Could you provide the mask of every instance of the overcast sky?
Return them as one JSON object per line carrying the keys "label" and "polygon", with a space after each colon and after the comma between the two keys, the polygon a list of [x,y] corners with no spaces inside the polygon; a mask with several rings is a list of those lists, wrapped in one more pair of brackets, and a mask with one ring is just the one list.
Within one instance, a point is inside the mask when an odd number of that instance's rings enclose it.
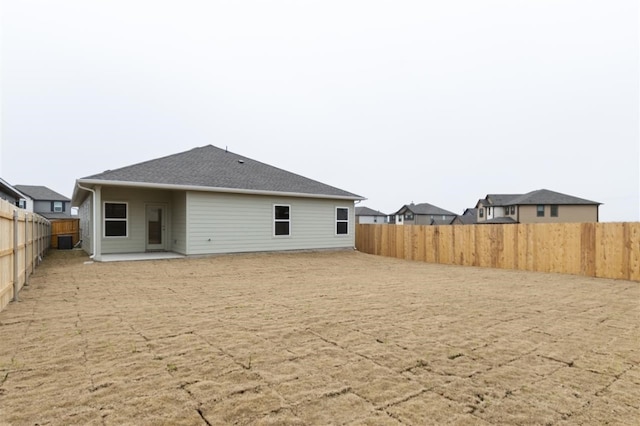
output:
{"label": "overcast sky", "polygon": [[600,210],[601,221],[640,221],[639,18],[638,0],[577,0],[267,1],[175,1],[107,0],[6,1],[1,2],[2,27],[0,176],[12,184],[46,185],[70,198],[76,178],[211,144],[369,198],[361,204],[390,214],[409,202],[427,202],[460,214],[488,193],[523,193],[544,188],[604,203]]}

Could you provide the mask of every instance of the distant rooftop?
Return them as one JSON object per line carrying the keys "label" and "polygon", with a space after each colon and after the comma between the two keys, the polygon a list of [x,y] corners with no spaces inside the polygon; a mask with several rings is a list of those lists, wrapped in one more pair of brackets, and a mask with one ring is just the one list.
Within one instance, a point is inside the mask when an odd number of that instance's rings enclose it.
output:
{"label": "distant rooftop", "polygon": [[355,208],[355,215],[358,216],[387,216],[386,214],[376,210],[363,206],[360,206]]}
{"label": "distant rooftop", "polygon": [[15,185],[16,190],[17,189],[34,200],[41,201],[39,200],[48,201],[70,201],[70,199],[50,189],[45,186],[23,185]]}
{"label": "distant rooftop", "polygon": [[405,205],[393,215],[400,213],[406,209],[417,215],[449,215],[456,216],[456,214],[452,212],[433,205],[428,203],[412,204]]}
{"label": "distant rooftop", "polygon": [[538,189],[525,194],[488,194],[484,199],[480,199],[477,203],[488,207],[489,206],[531,205],[544,204],[571,205],[600,205],[601,203],[545,189]]}

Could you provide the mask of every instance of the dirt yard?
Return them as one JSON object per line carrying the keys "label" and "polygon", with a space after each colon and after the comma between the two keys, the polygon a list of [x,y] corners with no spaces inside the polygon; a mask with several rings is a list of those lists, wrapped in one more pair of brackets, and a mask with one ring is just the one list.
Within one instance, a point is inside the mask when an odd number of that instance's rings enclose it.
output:
{"label": "dirt yard", "polygon": [[181,260],[88,264],[85,253],[52,251],[21,294],[21,300],[0,313],[0,425],[142,424],[346,424],[350,425],[443,424],[638,424],[640,418],[640,283],[546,274],[424,264],[349,252],[233,255]]}

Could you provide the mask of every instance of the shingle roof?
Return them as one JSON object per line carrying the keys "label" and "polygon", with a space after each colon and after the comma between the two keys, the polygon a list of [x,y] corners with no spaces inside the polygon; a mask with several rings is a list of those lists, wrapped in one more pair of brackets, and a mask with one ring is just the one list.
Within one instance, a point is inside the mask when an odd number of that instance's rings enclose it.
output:
{"label": "shingle roof", "polygon": [[34,200],[41,201],[39,200],[48,201],[70,201],[70,199],[44,186],[24,185],[15,185],[15,188],[21,192],[27,195]]}
{"label": "shingle roof", "polygon": [[480,199],[476,205],[493,206],[527,205],[546,204],[571,205],[579,205],[601,204],[601,203],[580,198],[569,195],[556,192],[545,189],[540,189],[524,194],[488,194],[484,199]]}
{"label": "shingle roof", "polygon": [[386,214],[376,210],[363,206],[360,206],[355,208],[355,215],[358,216],[387,216]]}
{"label": "shingle roof", "polygon": [[440,218],[435,218],[430,221],[430,225],[451,225],[455,219],[455,217],[453,218],[448,218],[444,219]]}
{"label": "shingle roof", "polygon": [[489,204],[484,205],[498,206],[502,206],[514,204],[510,201],[515,198],[520,196],[520,194],[488,194],[485,200],[487,200]]}
{"label": "shingle roof", "polygon": [[457,217],[457,218],[461,224],[468,225],[475,224],[479,223],[477,221],[477,217],[473,217],[469,215],[461,215]]}
{"label": "shingle roof", "polygon": [[457,216],[457,219],[463,224],[476,224],[477,222],[477,209],[475,208],[467,208],[462,215]]}
{"label": "shingle roof", "polygon": [[68,219],[77,218],[77,216],[73,217],[70,213],[66,212],[62,213],[46,212],[38,212],[38,214],[50,220],[63,219]]}
{"label": "shingle roof", "polygon": [[421,203],[419,204],[414,204],[404,205],[399,211],[393,214],[398,214],[405,209],[410,211],[415,214],[422,215],[451,215],[455,216],[456,214],[454,213],[428,203]]}
{"label": "shingle roof", "polygon": [[494,218],[476,223],[480,224],[513,224],[518,223],[517,221],[510,217],[496,217],[498,218]]}
{"label": "shingle roof", "polygon": [[322,183],[213,146],[209,145],[172,155],[97,174],[80,179],[80,182],[94,180],[158,184],[194,187],[234,189],[246,191],[277,192],[329,196],[358,199],[363,199],[363,197]]}
{"label": "shingle roof", "polygon": [[546,204],[569,205],[598,205],[602,203],[579,198],[569,195],[556,192],[545,189],[539,189],[517,197],[511,200],[510,204],[515,205],[527,205]]}

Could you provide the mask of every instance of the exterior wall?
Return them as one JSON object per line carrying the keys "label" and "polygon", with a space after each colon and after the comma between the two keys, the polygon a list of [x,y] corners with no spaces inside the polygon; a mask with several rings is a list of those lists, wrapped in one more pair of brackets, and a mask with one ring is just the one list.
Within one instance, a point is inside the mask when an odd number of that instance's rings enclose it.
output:
{"label": "exterior wall", "polygon": [[[35,200],[33,206],[34,212],[39,213],[53,213],[52,205],[52,201],[42,200]],[[62,213],[70,214],[71,205],[70,202],[63,202],[63,209]]]}
{"label": "exterior wall", "polygon": [[558,205],[558,217],[550,217],[550,205],[545,205],[545,217],[537,217],[537,205],[520,205],[517,209],[519,213],[518,219],[520,223],[549,223],[572,222],[598,222],[598,205]]}
{"label": "exterior wall", "polygon": [[510,211],[511,210],[511,206],[507,206],[505,207],[504,208],[504,217],[509,217],[517,221],[518,213],[518,206],[513,207],[515,208],[513,215]]}
{"label": "exterior wall", "polygon": [[1,189],[0,192],[0,199],[4,200],[15,206],[16,204],[17,199],[14,196],[4,192]]}
{"label": "exterior wall", "polygon": [[[167,250],[172,250],[172,232],[171,228],[172,206],[172,191],[131,188],[111,187],[104,186],[101,190],[100,203],[98,207],[100,211],[99,217],[100,223],[98,227],[101,244],[100,254],[125,253],[137,253],[146,251],[146,204],[162,204],[166,206],[165,221],[166,230],[164,236]],[[103,215],[105,202],[124,202],[128,203],[127,216],[127,237],[104,237]]]}
{"label": "exterior wall", "polygon": [[80,238],[82,242],[81,246],[84,251],[90,255],[93,255],[92,250],[93,226],[92,222],[93,214],[93,204],[92,200],[93,194],[87,197],[78,210],[78,217],[80,220]]}
{"label": "exterior wall", "polygon": [[26,207],[25,208],[27,211],[34,212],[34,202],[31,198],[27,198],[25,199],[26,203]]}
{"label": "exterior wall", "polygon": [[[221,253],[333,248],[355,248],[355,206],[352,200],[332,200],[301,198],[198,192],[187,192],[187,211],[188,255]],[[274,227],[273,208],[274,204],[290,205],[290,236],[274,236]],[[349,235],[336,235],[336,207],[349,207]]]}
{"label": "exterior wall", "polygon": [[489,220],[498,217],[503,217],[496,214],[497,213],[496,209],[501,209],[501,207],[496,207],[491,205],[489,206],[485,206],[484,209],[485,216],[484,218],[485,220]]}
{"label": "exterior wall", "polygon": [[385,218],[384,216],[373,216],[361,215],[356,217],[356,219],[357,223],[364,224],[382,224],[386,223]]}
{"label": "exterior wall", "polygon": [[174,192],[172,198],[172,219],[171,226],[172,250],[179,253],[184,254],[188,254],[187,235],[187,206],[186,199],[187,197],[185,192]]}

